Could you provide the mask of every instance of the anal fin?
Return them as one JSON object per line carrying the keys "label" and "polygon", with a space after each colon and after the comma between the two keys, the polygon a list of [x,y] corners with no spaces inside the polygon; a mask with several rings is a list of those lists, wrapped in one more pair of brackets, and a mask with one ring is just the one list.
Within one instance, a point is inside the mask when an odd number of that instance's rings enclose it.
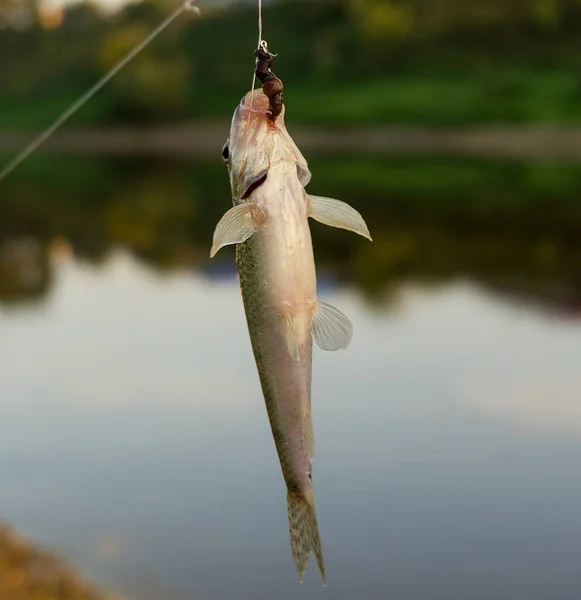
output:
{"label": "anal fin", "polygon": [[287,346],[289,353],[294,361],[299,362],[300,360],[300,356],[298,343],[297,336],[295,330],[295,326],[292,318],[288,313],[286,316],[286,338]]}

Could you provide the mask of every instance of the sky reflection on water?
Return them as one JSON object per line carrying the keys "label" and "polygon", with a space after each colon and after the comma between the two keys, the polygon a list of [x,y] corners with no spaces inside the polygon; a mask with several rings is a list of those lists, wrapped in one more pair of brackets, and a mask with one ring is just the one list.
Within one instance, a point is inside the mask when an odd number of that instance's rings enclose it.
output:
{"label": "sky reflection on water", "polygon": [[2,518],[27,535],[58,550],[89,577],[107,589],[139,592],[142,598],[281,599],[307,598],[429,600],[518,600],[577,599],[581,581],[578,568],[581,545],[579,462],[581,458],[581,343],[581,323],[550,318],[500,301],[466,282],[427,288],[404,286],[389,309],[372,308],[350,289],[324,290],[324,298],[341,309],[355,322],[355,337],[348,352],[315,352],[313,394],[317,452],[313,475],[330,585],[323,591],[312,565],[302,587],[296,581],[289,549],[284,488],[252,358],[237,282],[230,278],[212,280],[187,272],[159,274],[120,252],[98,269],[62,258],[55,268],[54,291],[44,304],[0,310],[0,463]]}

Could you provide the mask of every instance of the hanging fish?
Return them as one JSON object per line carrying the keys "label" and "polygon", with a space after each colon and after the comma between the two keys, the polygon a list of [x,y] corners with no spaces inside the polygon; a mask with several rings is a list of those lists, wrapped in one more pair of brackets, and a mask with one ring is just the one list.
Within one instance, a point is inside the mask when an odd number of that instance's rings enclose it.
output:
{"label": "hanging fish", "polygon": [[352,231],[370,240],[370,233],[361,215],[347,204],[338,200],[310,195],[304,190],[311,178],[307,163],[289,134],[284,123],[283,84],[272,72],[273,55],[268,52],[266,43],[262,42],[257,52],[256,75],[263,84],[262,88],[248,93],[234,112],[229,138],[223,149],[223,158],[228,166],[234,207],[226,212],[215,229],[211,258],[225,245],[237,244],[236,259],[248,328],[272,431],[288,492],[287,496],[291,551],[301,582],[307,567],[310,552],[314,553],[324,583],[325,569],[315,510],[312,477],[314,439],[311,413],[312,339],[325,351],[346,348],[352,337],[352,324],[342,312],[330,305],[318,300],[314,256],[308,221],[309,217],[328,225]]}

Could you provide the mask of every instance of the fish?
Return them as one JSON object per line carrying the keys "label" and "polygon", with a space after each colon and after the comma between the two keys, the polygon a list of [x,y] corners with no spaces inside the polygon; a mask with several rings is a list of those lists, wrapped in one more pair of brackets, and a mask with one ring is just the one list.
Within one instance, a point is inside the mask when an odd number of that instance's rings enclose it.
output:
{"label": "fish", "polygon": [[265,47],[257,51],[257,72],[264,86],[248,92],[234,111],[229,136],[221,154],[229,171],[233,205],[219,221],[214,232],[211,258],[224,246],[236,245],[236,263],[249,335],[274,440],[286,488],[291,553],[301,583],[307,569],[310,553],[314,554],[322,580],[326,585],[326,573],[315,507],[312,471],[315,447],[311,408],[312,351],[313,341],[324,350],[331,351],[346,348],[352,339],[353,327],[348,318],[338,309],[318,299],[314,255],[308,219],[354,232],[370,240],[369,229],[360,213],[342,201],[308,194],[305,188],[312,177],[307,162],[288,132],[285,123],[285,107],[282,101],[282,83],[271,71],[272,57]]}

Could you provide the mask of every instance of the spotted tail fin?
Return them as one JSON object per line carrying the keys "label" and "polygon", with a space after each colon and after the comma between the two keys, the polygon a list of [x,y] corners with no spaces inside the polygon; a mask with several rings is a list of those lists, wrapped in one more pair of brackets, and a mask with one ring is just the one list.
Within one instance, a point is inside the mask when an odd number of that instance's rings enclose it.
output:
{"label": "spotted tail fin", "polygon": [[315,556],[324,586],[326,583],[326,575],[323,558],[321,542],[318,529],[314,503],[313,499],[307,499],[304,495],[288,491],[287,499],[291,550],[299,578],[302,582],[309,560],[309,555],[312,551]]}

